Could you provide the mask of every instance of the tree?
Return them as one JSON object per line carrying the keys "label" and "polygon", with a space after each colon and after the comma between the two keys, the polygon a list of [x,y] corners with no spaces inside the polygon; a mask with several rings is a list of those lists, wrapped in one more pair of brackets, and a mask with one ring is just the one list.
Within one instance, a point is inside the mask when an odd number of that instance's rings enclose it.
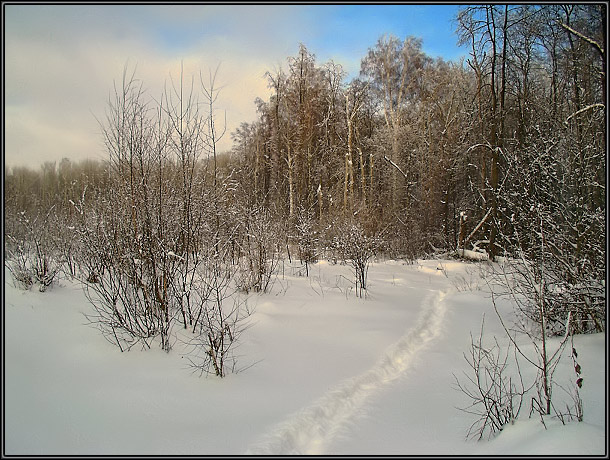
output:
{"label": "tree", "polygon": [[[390,160],[401,166],[404,159],[400,157],[400,141],[399,134],[403,124],[405,106],[415,103],[421,83],[421,77],[423,70],[428,63],[428,57],[421,51],[422,41],[413,37],[407,37],[402,43],[395,36],[383,36],[378,41],[375,47],[368,50],[367,56],[361,62],[361,74],[369,79],[373,88],[382,102],[385,125],[391,141],[391,149]],[[391,169],[391,193],[392,207],[396,208],[403,197],[399,196],[398,183],[399,179],[397,170]]]}

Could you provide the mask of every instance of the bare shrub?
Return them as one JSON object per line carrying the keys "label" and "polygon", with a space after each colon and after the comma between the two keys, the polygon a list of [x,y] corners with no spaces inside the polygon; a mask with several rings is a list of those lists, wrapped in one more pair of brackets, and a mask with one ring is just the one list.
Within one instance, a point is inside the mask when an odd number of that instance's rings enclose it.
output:
{"label": "bare shrub", "polygon": [[318,247],[318,234],[315,229],[313,210],[308,210],[301,206],[297,215],[297,220],[295,228],[298,245],[298,257],[305,266],[306,272],[306,276],[309,276],[309,265],[316,262],[318,259],[317,245]]}
{"label": "bare shrub", "polygon": [[[557,321],[551,321],[548,312],[554,307],[554,296],[547,283],[543,268],[532,263],[523,258],[519,261],[508,261],[502,265],[496,265],[497,270],[490,278],[493,305],[497,315],[501,322],[506,334],[522,357],[536,369],[537,373],[536,383],[537,395],[532,402],[532,411],[540,414],[542,421],[544,415],[550,415],[552,408],[553,374],[560,360],[568,339],[569,322],[570,314],[563,326],[565,333],[563,340],[553,349],[549,344],[548,336],[559,334]],[[516,321],[514,325],[508,326],[498,311],[496,304],[496,297],[505,297],[509,299],[515,308]],[[534,354],[527,354],[518,346],[516,340],[516,336],[527,338],[534,348]]]}
{"label": "bare shrub", "polygon": [[241,239],[241,248],[240,267],[237,280],[240,289],[246,293],[252,290],[256,292],[267,292],[280,261],[281,255],[279,248],[279,227],[275,222],[270,211],[261,206],[243,210],[243,235]]}
{"label": "bare shrub", "polygon": [[[525,388],[515,349],[510,344],[504,348],[500,345],[495,337],[493,345],[484,347],[483,342],[484,316],[478,339],[475,341],[471,333],[471,347],[468,355],[463,355],[470,368],[469,373],[463,372],[466,380],[464,384],[454,375],[457,389],[463,393],[471,400],[471,404],[459,410],[475,415],[476,419],[469,428],[465,437],[482,439],[487,432],[488,438],[503,430],[504,426],[513,422],[519,415],[525,393],[529,390]],[[512,355],[511,363],[515,363],[516,373],[509,367],[509,360]]]}
{"label": "bare shrub", "polygon": [[366,294],[367,284],[367,277],[370,260],[376,253],[381,244],[381,238],[376,234],[371,235],[366,232],[363,226],[360,222],[354,220],[343,223],[338,230],[334,238],[333,245],[339,254],[341,259],[350,264],[354,270],[355,276],[356,296],[361,297]]}
{"label": "bare shrub", "polygon": [[43,292],[55,282],[62,267],[61,261],[56,249],[55,230],[51,224],[51,218],[53,207],[48,212],[37,214],[33,217],[28,217],[24,211],[15,216],[14,234],[6,234],[7,241],[5,259],[5,264],[13,276],[16,285],[23,289],[29,289],[36,283],[39,287],[39,291]]}
{"label": "bare shrub", "polygon": [[246,300],[240,298],[237,293],[231,291],[230,284],[228,277],[219,276],[211,278],[213,284],[211,288],[212,294],[203,311],[203,317],[199,324],[195,337],[186,344],[192,347],[188,355],[191,368],[201,374],[210,374],[222,378],[226,376],[228,372],[236,372],[237,358],[235,352],[241,335],[248,327],[248,319],[251,314]]}

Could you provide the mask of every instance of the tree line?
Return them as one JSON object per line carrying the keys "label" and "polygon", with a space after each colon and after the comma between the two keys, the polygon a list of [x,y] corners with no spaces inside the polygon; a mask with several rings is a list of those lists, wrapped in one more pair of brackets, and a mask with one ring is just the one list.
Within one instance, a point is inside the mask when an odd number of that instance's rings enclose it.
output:
{"label": "tree line", "polygon": [[[332,61],[320,65],[303,44],[296,55],[287,59],[287,68],[266,73],[272,97],[256,101],[259,117],[253,123],[243,123],[234,134],[233,160],[245,174],[240,179],[252,202],[275,206],[289,222],[304,212],[310,212],[321,229],[343,219],[358,219],[370,233],[383,232],[386,254],[397,257],[417,258],[447,249],[484,248],[492,261],[499,255],[524,256],[542,270],[534,278],[552,276],[548,285],[561,286],[562,295],[548,294],[564,318],[569,304],[576,305],[585,318],[600,309],[600,280],[605,279],[605,140],[606,130],[605,7],[601,5],[481,5],[462,8],[456,19],[459,42],[469,48],[468,56],[459,63],[430,58],[422,50],[422,41],[414,37],[382,36],[362,59],[360,75],[345,84],[343,68]],[[595,289],[597,301],[585,297]]]}

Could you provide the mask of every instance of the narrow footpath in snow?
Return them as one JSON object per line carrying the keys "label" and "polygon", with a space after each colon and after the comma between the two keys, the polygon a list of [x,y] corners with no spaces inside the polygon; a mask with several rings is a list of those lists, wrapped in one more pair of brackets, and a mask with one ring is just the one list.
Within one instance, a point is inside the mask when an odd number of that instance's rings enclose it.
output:
{"label": "narrow footpath in snow", "polygon": [[360,375],[345,381],[329,391],[309,406],[302,409],[285,421],[279,424],[248,449],[247,454],[256,455],[276,455],[280,454],[315,455],[324,454],[335,437],[346,430],[357,418],[369,398],[384,387],[408,371],[416,354],[439,335],[446,310],[444,299],[450,290],[432,292],[423,302],[421,311],[415,325],[411,328],[394,344],[387,349],[379,360],[372,368]]}

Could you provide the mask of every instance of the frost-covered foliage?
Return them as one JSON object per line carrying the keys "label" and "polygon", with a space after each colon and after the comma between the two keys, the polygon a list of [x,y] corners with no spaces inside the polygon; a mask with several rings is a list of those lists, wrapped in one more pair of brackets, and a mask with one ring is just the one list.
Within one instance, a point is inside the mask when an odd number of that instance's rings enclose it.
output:
{"label": "frost-covered foliage", "polygon": [[5,264],[11,272],[16,283],[23,289],[29,289],[35,284],[42,293],[55,282],[62,267],[61,255],[58,250],[58,230],[53,221],[53,208],[45,213],[40,212],[33,216],[28,216],[26,212],[22,211],[15,214],[11,213],[7,217],[9,230],[5,235],[6,240],[5,247]]}
{"label": "frost-covered foliage", "polygon": [[565,154],[567,147],[560,138],[546,139],[541,138],[539,148],[506,154],[511,181],[505,184],[506,190],[501,196],[501,216],[507,224],[501,236],[508,254],[521,261],[511,270],[520,273],[519,280],[529,279],[531,285],[522,294],[533,298],[537,296],[544,299],[546,318],[550,333],[561,333],[567,317],[571,314],[573,326],[577,332],[605,331],[605,248],[606,234],[604,220],[603,199],[595,194],[583,180],[584,171],[597,167],[594,163],[601,160],[589,157],[590,164],[575,168],[569,163],[576,160],[575,153]]}
{"label": "frost-covered foliage", "polygon": [[354,220],[344,222],[338,225],[333,238],[333,246],[339,255],[340,259],[350,264],[354,270],[356,293],[358,297],[362,297],[366,294],[368,267],[372,259],[381,246],[381,239],[379,235],[368,233],[361,222]]}
{"label": "frost-covered foliage", "polygon": [[[484,233],[490,260],[498,261],[489,280],[495,307],[497,298],[507,297],[515,309],[514,322],[500,317],[506,334],[528,370],[537,372],[532,384],[537,393],[531,398],[530,413],[538,414],[542,422],[552,413],[563,422],[569,419],[582,420],[582,408],[578,391],[569,390],[573,404],[564,410],[556,404],[557,387],[565,389],[566,383],[557,381],[555,373],[571,334],[606,331],[605,285],[606,270],[605,187],[605,95],[603,77],[604,53],[599,44],[603,38],[602,14],[597,7],[556,5],[538,8],[485,5],[464,8],[458,16],[462,41],[472,47],[470,66],[477,74],[477,97],[481,103],[489,103],[489,132],[483,126],[481,142],[470,147],[481,151],[479,198],[486,212],[472,232]],[[542,72],[533,72],[525,62],[540,62]],[[490,72],[492,85],[483,89],[484,72]],[[531,346],[516,346],[519,336],[530,342]],[[482,395],[488,390],[486,384],[478,384]],[[493,418],[492,408],[486,407],[487,414]]]}
{"label": "frost-covered foliage", "polygon": [[174,247],[170,247],[167,240],[161,239],[159,233],[152,231],[151,227],[140,228],[130,208],[118,195],[109,203],[98,203],[97,210],[92,211],[82,233],[85,249],[83,265],[85,269],[84,285],[88,296],[97,313],[90,315],[90,320],[99,326],[107,337],[116,342],[123,350],[138,342],[149,348],[152,339],[160,335],[163,349],[169,350],[172,345],[168,342],[171,326],[179,309],[174,292],[181,260],[175,256]]}
{"label": "frost-covered foliage", "polygon": [[133,77],[124,79],[123,87],[111,101],[103,129],[111,167],[110,188],[87,209],[80,230],[84,248],[84,286],[95,311],[88,319],[102,330],[105,336],[124,350],[138,343],[147,348],[158,338],[162,349],[168,351],[172,348],[171,329],[178,326],[192,331],[207,360],[204,368],[224,378],[227,354],[239,335],[239,329],[246,315],[241,302],[231,306],[236,268],[233,260],[235,243],[239,240],[240,228],[231,221],[232,211],[231,191],[235,185],[230,176],[221,174],[214,163],[213,170],[201,165],[200,156],[215,147],[215,136],[207,117],[201,114],[193,94],[182,100],[182,93],[167,93],[159,110],[152,110],[140,84]]}
{"label": "frost-covered foliage", "polygon": [[309,268],[310,264],[315,263],[318,259],[319,234],[316,229],[316,222],[312,211],[304,208],[305,207],[300,207],[297,216],[297,221],[295,226],[298,249],[298,255],[301,262],[305,264],[306,271],[306,275],[309,276]]}
{"label": "frost-covered foliage", "polygon": [[238,244],[239,250],[237,254],[239,266],[238,278],[237,282],[241,290],[247,293],[251,290],[255,292],[267,292],[270,287],[281,257],[280,244],[280,231],[281,227],[274,218],[273,214],[266,207],[254,206],[248,209],[240,208],[240,214],[236,220],[239,238]]}

